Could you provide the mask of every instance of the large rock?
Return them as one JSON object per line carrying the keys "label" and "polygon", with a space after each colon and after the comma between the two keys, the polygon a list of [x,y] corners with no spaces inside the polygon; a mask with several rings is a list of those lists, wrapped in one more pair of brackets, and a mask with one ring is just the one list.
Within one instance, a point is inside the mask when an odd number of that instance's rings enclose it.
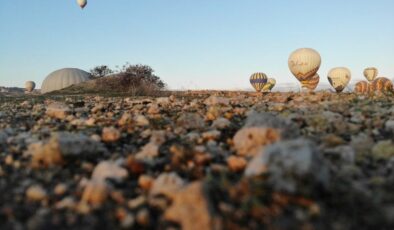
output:
{"label": "large rock", "polygon": [[230,103],[230,99],[222,97],[215,96],[211,96],[207,98],[204,102],[204,104],[208,106],[221,105],[229,105]]}
{"label": "large rock", "polygon": [[251,112],[248,116],[244,127],[257,127],[272,128],[280,130],[281,137],[285,139],[289,139],[296,138],[300,135],[300,131],[297,125],[289,120],[284,119],[279,116],[268,113],[262,112]]}
{"label": "large rock", "polygon": [[304,139],[298,139],[296,140],[292,140],[279,142],[268,147],[253,158],[245,170],[245,176],[254,176],[266,173],[269,177],[269,182],[275,190],[292,193],[310,189],[309,185],[316,186],[327,186],[329,182],[329,170],[327,165],[317,148],[312,142]]}

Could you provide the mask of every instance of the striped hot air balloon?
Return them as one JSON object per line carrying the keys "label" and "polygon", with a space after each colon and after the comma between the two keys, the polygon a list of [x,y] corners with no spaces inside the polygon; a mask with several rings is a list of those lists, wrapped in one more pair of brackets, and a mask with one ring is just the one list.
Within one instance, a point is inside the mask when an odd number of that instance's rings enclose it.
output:
{"label": "striped hot air balloon", "polygon": [[356,93],[363,94],[368,93],[370,90],[370,84],[366,81],[360,81],[356,83],[354,90]]}
{"label": "striped hot air balloon", "polygon": [[269,92],[273,89],[276,84],[276,80],[273,78],[269,78],[267,82],[263,87],[262,92]]}
{"label": "striped hot air balloon", "polygon": [[264,86],[267,82],[267,75],[263,73],[255,73],[251,75],[250,80],[251,85],[252,85],[257,92],[260,92],[263,88]]}
{"label": "striped hot air balloon", "polygon": [[311,91],[315,90],[320,80],[320,78],[318,74],[315,74],[315,75],[308,79],[303,81],[301,81],[302,89],[307,91]]}
{"label": "striped hot air balloon", "polygon": [[378,77],[371,83],[371,87],[369,88],[375,92],[393,92],[393,84],[388,78],[382,77]]}
{"label": "striped hot air balloon", "polygon": [[370,68],[366,68],[363,73],[366,79],[370,82],[371,82],[377,77],[378,73],[378,69],[374,67],[368,67]]}
{"label": "striped hot air balloon", "polygon": [[328,78],[329,82],[338,93],[343,91],[348,84],[351,78],[351,73],[349,69],[345,67],[338,67],[330,70],[328,74]]}
{"label": "striped hot air balloon", "polygon": [[87,4],[87,0],[77,0],[77,4],[81,7],[82,10]]}
{"label": "striped hot air balloon", "polygon": [[303,49],[298,49],[292,53],[291,54],[288,60],[288,65],[290,70],[295,77],[300,81],[304,81],[312,77],[316,74],[320,67],[321,63],[321,56],[316,50],[308,48],[301,48]]}

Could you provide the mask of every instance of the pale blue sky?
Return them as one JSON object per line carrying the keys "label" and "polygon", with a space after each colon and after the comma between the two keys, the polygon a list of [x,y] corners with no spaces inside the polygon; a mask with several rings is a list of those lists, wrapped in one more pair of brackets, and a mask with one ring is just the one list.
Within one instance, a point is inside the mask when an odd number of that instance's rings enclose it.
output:
{"label": "pale blue sky", "polygon": [[323,60],[320,72],[322,83],[328,83],[326,76],[330,67],[347,66],[352,70],[353,80],[362,79],[363,67],[374,66],[378,67],[382,76],[394,78],[394,0],[332,0],[328,1],[306,0],[111,0],[88,0],[88,6],[83,10],[79,9],[74,0],[0,0],[0,86],[22,86],[26,80],[34,80],[39,87],[47,74],[59,68],[68,67],[76,67],[87,70],[96,65],[106,64],[113,68],[126,62],[147,64],[153,67],[158,75],[166,82],[171,89],[245,89],[250,87],[248,79],[251,73],[259,71],[276,78],[279,83],[296,82],[287,67],[288,56],[294,50],[301,47],[310,47],[319,51]]}

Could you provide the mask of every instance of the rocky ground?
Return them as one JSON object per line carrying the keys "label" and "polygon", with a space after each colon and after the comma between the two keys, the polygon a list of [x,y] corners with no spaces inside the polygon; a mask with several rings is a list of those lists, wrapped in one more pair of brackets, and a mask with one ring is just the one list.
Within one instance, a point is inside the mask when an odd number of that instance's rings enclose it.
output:
{"label": "rocky ground", "polygon": [[0,229],[120,229],[366,229],[394,229],[394,97],[369,97],[352,94],[314,93],[310,94],[288,93],[274,93],[262,95],[246,93],[189,93],[168,97],[142,98],[83,96],[67,96],[0,98]]}

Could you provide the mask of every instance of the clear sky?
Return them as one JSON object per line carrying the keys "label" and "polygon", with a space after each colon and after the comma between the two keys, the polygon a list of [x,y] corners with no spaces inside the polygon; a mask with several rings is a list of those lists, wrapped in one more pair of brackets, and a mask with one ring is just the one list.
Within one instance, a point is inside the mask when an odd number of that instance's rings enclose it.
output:
{"label": "clear sky", "polygon": [[23,87],[25,80],[34,80],[39,88],[46,75],[59,68],[68,67],[75,67],[87,70],[97,65],[105,64],[114,67],[125,63],[150,65],[171,89],[249,89],[249,76],[254,72],[260,71],[276,78],[278,83],[297,82],[288,70],[287,61],[289,54],[297,48],[310,47],[319,51],[322,57],[321,82],[329,84],[326,77],[330,67],[347,66],[352,70],[353,80],[362,79],[362,71],[364,67],[377,66],[381,75],[392,79],[394,75],[394,0],[332,0],[328,1],[304,0],[88,0],[88,4],[84,10],[79,9],[75,0],[0,0],[0,86],[14,86]]}

